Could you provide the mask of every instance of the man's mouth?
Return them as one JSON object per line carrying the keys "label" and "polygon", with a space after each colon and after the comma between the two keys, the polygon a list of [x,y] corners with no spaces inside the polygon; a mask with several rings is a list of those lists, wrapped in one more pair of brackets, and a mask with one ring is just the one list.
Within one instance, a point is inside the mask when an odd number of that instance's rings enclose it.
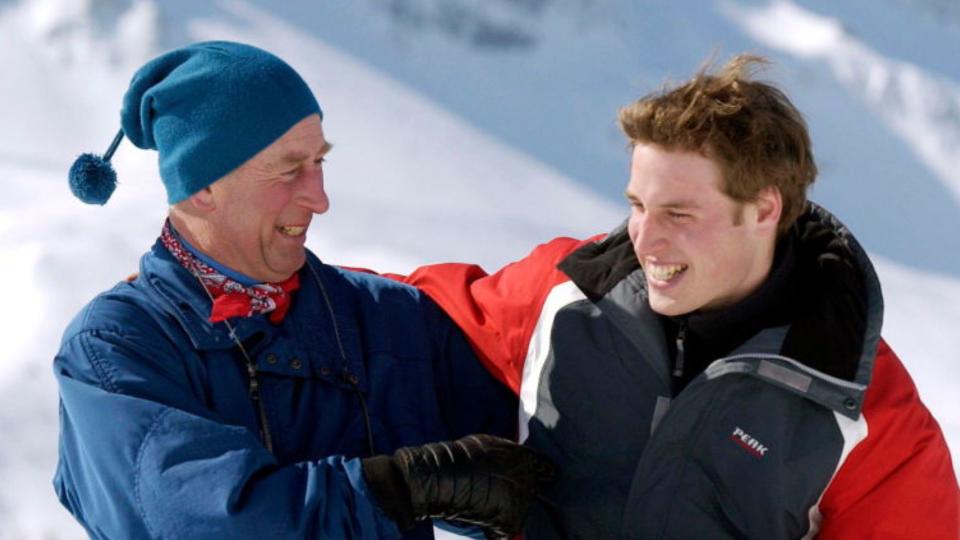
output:
{"label": "man's mouth", "polygon": [[307,227],[305,226],[282,226],[277,228],[281,233],[287,236],[294,237],[301,236],[306,231]]}
{"label": "man's mouth", "polygon": [[681,264],[658,264],[648,262],[644,264],[644,269],[649,277],[654,280],[660,282],[669,282],[682,273],[687,270],[688,266]]}

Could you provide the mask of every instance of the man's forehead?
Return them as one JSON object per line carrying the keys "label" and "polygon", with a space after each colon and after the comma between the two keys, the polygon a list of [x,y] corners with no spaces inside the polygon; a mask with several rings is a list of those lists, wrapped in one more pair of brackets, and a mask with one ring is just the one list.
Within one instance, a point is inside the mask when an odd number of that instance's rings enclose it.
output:
{"label": "man's forehead", "polygon": [[681,208],[702,207],[711,203],[718,195],[723,195],[719,187],[712,182],[692,181],[686,178],[638,175],[632,175],[630,180],[624,192],[627,199],[633,202],[641,202],[645,205],[652,205],[669,208]]}
{"label": "man's forehead", "polygon": [[262,164],[279,162],[293,155],[298,154],[302,156],[313,155],[321,149],[326,143],[321,118],[315,114],[303,119],[291,127],[281,136],[252,158]]}
{"label": "man's forehead", "polygon": [[646,206],[654,206],[668,208],[701,208],[714,205],[727,197],[722,189],[722,174],[718,166],[708,158],[697,153],[687,152],[666,151],[652,145],[639,149],[634,155],[630,179],[624,194],[629,200],[642,203]]}

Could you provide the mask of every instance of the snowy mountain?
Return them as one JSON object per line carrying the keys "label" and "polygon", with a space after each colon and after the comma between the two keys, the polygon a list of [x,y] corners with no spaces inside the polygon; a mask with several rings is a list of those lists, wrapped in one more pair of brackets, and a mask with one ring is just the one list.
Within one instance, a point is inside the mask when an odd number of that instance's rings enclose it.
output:
{"label": "snowy mountain", "polygon": [[812,197],[840,215],[875,258],[886,296],[885,337],[900,353],[948,437],[956,462],[960,456],[960,363],[955,362],[960,345],[960,234],[960,144],[960,65],[948,51],[960,50],[960,13],[951,2],[931,0],[768,1],[498,0],[213,1],[159,0],[0,0],[0,115],[8,129],[0,130],[0,254],[9,307],[0,317],[6,345],[0,356],[0,432],[7,443],[0,451],[0,540],[84,537],[56,501],[49,483],[56,460],[56,392],[49,366],[65,324],[88,299],[136,269],[138,257],[155,238],[166,209],[153,155],[123,143],[115,159],[121,185],[106,207],[85,207],[68,193],[64,174],[77,152],[104,150],[118,127],[120,98],[134,69],[159,51],[199,39],[234,39],[263,46],[291,62],[314,89],[325,112],[325,133],[337,145],[325,170],[333,209],[315,220],[308,245],[326,261],[402,272],[427,261],[472,260],[494,269],[555,235],[584,235],[607,230],[621,220],[629,154],[615,124],[616,109],[670,79],[685,78],[713,53],[720,59],[746,49],[771,56],[777,64],[765,75],[783,84],[809,120],[822,173]]}

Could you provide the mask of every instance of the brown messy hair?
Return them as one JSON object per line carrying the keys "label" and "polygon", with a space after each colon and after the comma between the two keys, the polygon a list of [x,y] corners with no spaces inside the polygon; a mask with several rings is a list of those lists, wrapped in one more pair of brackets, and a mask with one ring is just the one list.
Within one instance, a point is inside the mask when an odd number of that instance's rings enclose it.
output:
{"label": "brown messy hair", "polygon": [[772,185],[779,190],[783,201],[783,210],[778,226],[779,235],[788,230],[803,211],[806,204],[806,190],[814,181],[817,174],[807,127],[800,113],[781,90],[768,83],[752,80],[753,73],[769,63],[764,57],[742,54],[735,57],[715,73],[711,73],[709,62],[688,82],[652,93],[619,110],[619,123],[632,144],[654,144],[668,151],[692,151],[714,160],[719,165],[724,179],[723,192],[739,203],[754,202],[762,189]]}

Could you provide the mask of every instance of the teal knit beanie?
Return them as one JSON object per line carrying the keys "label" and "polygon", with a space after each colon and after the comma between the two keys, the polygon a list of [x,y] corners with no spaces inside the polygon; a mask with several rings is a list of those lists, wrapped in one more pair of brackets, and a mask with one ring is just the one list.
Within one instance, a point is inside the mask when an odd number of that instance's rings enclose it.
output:
{"label": "teal knit beanie", "polygon": [[158,149],[160,174],[171,205],[179,202],[226,175],[281,137],[291,127],[311,114],[322,114],[316,99],[302,78],[286,63],[272,54],[253,46],[230,42],[218,41],[198,43],[166,53],[149,62],[136,72],[124,97],[121,113],[121,130],[104,155],[82,154],[71,167],[69,178],[72,192],[84,202],[103,205],[115,189],[116,176],[109,161],[124,135],[140,149]]}

